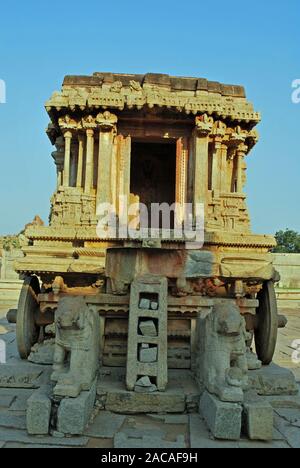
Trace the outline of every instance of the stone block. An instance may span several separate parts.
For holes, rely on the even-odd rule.
[[[145,393],[141,393],[121,391],[115,391],[117,392],[112,392],[107,395],[106,406],[106,410],[107,410],[117,413],[125,414],[148,413],[181,413],[185,411],[185,396],[183,392]]]
[[[157,330],[155,324],[153,320],[146,320],[140,322],[139,327],[141,332],[144,336],[155,337],[157,336]]]
[[[207,392],[204,393],[200,401],[200,412],[203,416],[214,437],[218,439],[231,440],[239,440],[241,433],[242,408],[239,404],[235,403],[223,402]]]
[[[209,449],[214,449],[219,448],[226,449],[239,448],[239,441],[232,441],[216,440],[212,438],[210,433],[205,422],[202,417],[198,414],[190,414],[189,417],[189,427],[190,449],[198,449],[202,448]]]
[[[143,298],[143,299],[140,300],[139,304],[139,308],[145,310],[150,310],[151,306],[151,301],[148,299]]]
[[[298,387],[294,376],[292,372],[288,369],[280,367],[274,364],[270,364],[269,366],[263,366],[260,370],[249,371],[248,375],[249,377],[249,388],[256,391],[260,395],[266,396],[287,395],[298,395]]]
[[[140,362],[145,363],[152,363],[157,362],[158,354],[158,350],[157,346],[153,346],[155,347],[142,347],[140,350],[140,354],[139,356]]]
[[[49,429],[51,413],[51,404],[50,395],[51,389],[48,387],[41,387],[40,389],[35,391],[27,401],[27,411],[26,416],[27,432],[32,435],[45,435],[49,433]]]
[[[243,430],[250,440],[254,440],[269,441],[273,440],[274,411],[272,407],[268,402],[258,398],[252,398],[246,397],[245,401],[243,405]]]
[[[65,434],[76,435],[82,435],[90,419],[95,402],[96,396],[96,380],[95,380],[90,390],[83,392],[76,398],[65,398],[62,400],[58,409],[57,422],[57,430]]]

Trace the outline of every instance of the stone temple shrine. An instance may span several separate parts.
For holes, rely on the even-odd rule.
[[[17,314],[11,313],[9,319],[16,322],[18,347],[21,358],[33,361],[47,355],[46,363],[53,366],[42,405],[40,395],[28,406],[27,423],[29,433],[46,433],[52,427],[65,434],[81,434],[89,420],[96,399],[100,395],[103,407],[116,412],[140,413],[200,411],[216,439],[239,439],[243,420],[250,438],[272,439],[273,409],[263,398],[256,399],[274,354],[278,328],[285,325],[285,318],[278,315],[274,283],[280,279],[272,264],[273,236],[253,234],[245,194],[247,159],[258,138],[256,127],[261,118],[247,98],[243,87],[212,82],[205,79],[154,74],[139,75],[95,73],[91,76],[66,76],[61,92],[55,92],[45,106],[51,120],[47,133],[56,150],[52,153],[57,175],[57,186],[51,200],[49,226],[29,226],[25,232],[29,242],[23,249],[24,257],[17,260],[16,269],[24,280]],[[153,205],[174,207],[169,216],[169,229],[165,229],[163,216],[146,218],[142,213],[145,207],[150,211]],[[188,378],[193,384],[193,392],[184,391],[183,400],[179,398],[173,376],[177,382]],[[198,236],[197,243],[177,234],[187,221]],[[100,211],[103,206],[110,206],[108,222],[99,230]],[[136,229],[134,237],[124,227],[129,223]],[[202,223],[197,224],[197,207],[201,207]],[[72,414],[83,413],[80,422],[72,420]],[[120,229],[110,230],[111,219]],[[265,414],[262,430],[260,414]],[[135,216],[131,210],[132,206],[138,207]],[[46,425],[38,419],[42,413]]]

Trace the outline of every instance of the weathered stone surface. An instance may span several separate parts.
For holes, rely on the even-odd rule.
[[[136,385],[136,386],[145,387],[151,387],[151,382],[149,377],[148,376],[145,376],[141,377],[141,378],[137,380]]]
[[[0,387],[9,388],[39,388],[41,380],[40,378],[44,370],[42,367],[25,363],[18,364],[4,364],[0,366]]]
[[[248,379],[248,366],[246,354],[246,346],[245,342],[248,337],[246,331],[244,318],[240,315],[240,310],[234,302],[227,299],[216,304],[210,314],[204,319],[198,316],[197,323],[198,363],[196,372],[199,384],[204,386],[208,392],[217,396],[221,401],[236,402],[243,402],[243,389],[247,387]]]
[[[29,444],[43,446],[47,445],[56,446],[63,446],[78,447],[85,446],[88,442],[88,437],[76,437],[60,439],[54,438],[50,436],[49,437],[41,436],[33,436],[27,435],[25,431],[23,431],[14,429],[0,428],[0,440],[13,443],[14,442],[25,444]]]
[[[152,383],[149,387],[137,386],[136,385],[134,391],[138,393],[152,393],[157,392],[157,386],[153,384]]]
[[[298,395],[298,387],[296,383],[295,378],[293,374],[290,370],[278,366],[274,364],[268,365],[270,366],[265,366],[261,369],[252,371],[249,371],[249,387],[254,390],[260,395],[268,396],[277,395]]]
[[[135,392],[117,391],[107,395],[106,405],[105,406],[106,410],[122,414],[147,413],[158,413],[162,412],[173,413],[180,413],[185,411],[185,398],[184,394],[180,392],[176,393],[160,393],[140,394]]]
[[[0,412],[0,427],[6,428],[21,429],[26,429],[26,422],[25,415],[17,415],[8,411],[4,411],[4,410]]]
[[[142,347],[140,351],[140,362],[147,363],[153,363],[157,361],[158,353],[158,349],[155,345],[155,347]]]
[[[213,439],[212,435],[209,431],[205,422],[201,416],[197,414],[190,414],[189,417],[189,424],[190,446],[191,449],[202,448],[227,448],[225,449],[239,448],[239,443],[232,441],[227,441],[223,440],[221,441]]]
[[[141,299],[139,304],[139,308],[142,309],[146,310],[150,310],[151,306],[151,301],[148,299],[144,299],[146,298],[142,299]]]
[[[4,447],[5,446],[5,442],[0,441],[0,449]]]
[[[32,362],[36,364],[51,365],[53,364],[54,354],[55,341],[56,340],[52,339],[44,342],[35,344],[32,348],[31,353],[28,358],[28,361]]]
[[[15,398],[12,394],[12,396],[1,396],[0,394],[0,407],[2,408],[6,408],[10,407]]]
[[[212,395],[205,391],[200,401],[200,411],[208,425],[214,437],[218,439],[231,440],[239,440],[241,433],[241,423],[242,407],[236,403],[222,402]]]
[[[292,396],[288,395],[276,395],[274,396],[268,396],[264,397],[272,406],[274,409],[281,408],[300,409],[300,395],[296,395]]]
[[[110,412],[106,411],[101,411],[94,420],[84,432],[84,435],[91,437],[98,438],[113,438],[117,432],[121,427],[125,420],[125,416],[121,415],[114,414]]]
[[[163,440],[155,435],[155,431],[152,436],[143,436],[138,438],[134,437],[130,437],[125,433],[121,432],[117,433],[114,439],[114,448],[160,448],[164,449],[169,448],[171,449],[176,448],[185,448],[187,447],[184,436],[179,436],[175,442],[171,442]]]
[[[27,430],[28,434],[33,435],[45,435],[49,433],[49,429],[51,410],[51,403],[50,396],[51,388],[44,386],[34,392],[27,402],[27,411],[26,416]]]
[[[98,312],[89,309],[83,297],[73,297],[72,296],[62,298],[55,313],[56,333],[53,372],[50,380],[57,382],[53,392],[57,396],[68,396],[74,398],[78,396],[82,390],[90,390],[98,372],[99,366],[100,340],[100,321]]]
[[[94,405],[96,396],[96,381],[94,381],[90,390],[83,392],[76,398],[64,398],[60,404],[57,417],[57,430],[65,434],[76,435],[82,435],[89,422]]]
[[[253,396],[248,396],[245,400],[243,406],[243,428],[245,432],[251,440],[258,440],[269,441],[273,439],[274,411],[272,407],[268,402],[263,400],[260,398],[256,398]]]
[[[293,426],[290,422],[276,414],[275,413],[274,420],[275,428],[284,436],[290,447],[295,448],[300,448],[300,432],[298,427]]]
[[[153,337],[157,336],[157,330],[155,324],[153,320],[145,320],[140,322],[139,326],[140,332],[141,330],[142,335],[147,336]]]

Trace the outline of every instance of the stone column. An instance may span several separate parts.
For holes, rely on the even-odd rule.
[[[221,147],[221,172],[220,189],[221,193],[228,193],[229,189],[228,184],[228,175],[227,158],[227,154],[228,148],[226,144],[222,144]]]
[[[181,138],[177,140],[176,172],[176,198],[175,200],[176,204],[180,205],[180,211],[175,213],[176,217],[176,221],[180,226],[184,221],[185,214],[184,209],[184,204],[186,203],[187,189],[187,177],[188,155],[188,146],[186,138]]]
[[[112,184],[112,156],[114,144],[114,140],[116,129],[117,117],[109,112],[105,112],[102,114],[98,114],[96,121],[99,125],[100,130],[99,135],[98,173],[97,182],[97,200],[96,198],[97,206],[101,203],[112,203],[112,190],[111,192]]]
[[[205,205],[207,200],[208,184],[208,154],[209,136],[212,130],[213,126],[213,119],[204,114],[203,116],[196,118],[196,126],[194,134],[195,141],[194,144],[195,157],[194,186],[194,194],[193,198],[194,210],[195,215],[195,208],[197,203],[202,203]]]
[[[65,143],[65,154],[64,161],[63,182],[63,186],[65,187],[69,187],[70,181],[70,167],[71,147],[72,134],[69,130],[64,133]]]
[[[236,189],[237,193],[242,193],[243,191],[243,164],[244,158],[247,152],[248,147],[246,145],[242,144],[238,147],[236,154]]]
[[[214,197],[219,196],[216,194],[219,194],[221,189],[221,179],[223,175],[221,171],[221,167],[222,145],[222,141],[218,138],[216,138],[214,142],[214,148],[212,158],[212,190],[215,192]]]
[[[76,184],[77,188],[81,188],[82,186],[83,166],[84,143],[84,136],[81,134],[79,134],[78,137],[78,156],[77,173]]]
[[[93,187],[93,175],[94,153],[94,130],[90,129],[87,129],[86,132],[87,137],[86,156],[86,163],[85,184],[85,193],[89,195]]]

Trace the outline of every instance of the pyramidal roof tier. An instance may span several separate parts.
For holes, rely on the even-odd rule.
[[[62,111],[71,112],[78,110],[89,112],[101,109],[112,109],[121,111],[125,109],[134,110],[141,110],[145,108],[166,108],[172,112],[195,115],[206,113],[221,118],[248,124],[250,128],[255,126],[260,120],[260,114],[254,110],[253,105],[247,100],[244,87],[236,85],[229,85],[207,80],[203,78],[177,77],[161,74],[149,73],[144,75],[136,74],[122,74],[97,72],[90,76],[65,76],[61,92],[55,92],[46,104],[46,108],[53,122]]]

